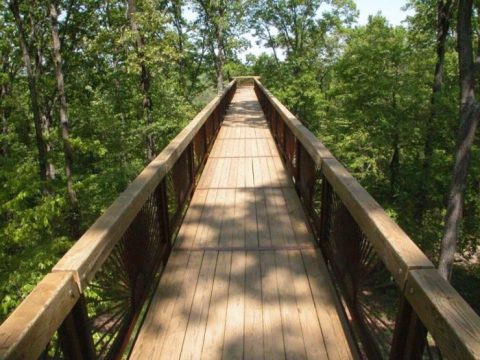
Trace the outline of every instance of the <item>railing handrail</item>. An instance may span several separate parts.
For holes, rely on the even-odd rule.
[[[18,354],[34,358],[40,355],[51,340],[55,332],[72,309],[95,274],[100,268],[151,194],[174,165],[213,112],[225,98],[237,80],[232,80],[227,87],[203,108],[194,118],[128,186],[109,207],[67,252],[5,321],[0,326],[0,359],[17,358]]]
[[[445,356],[454,359],[480,359],[480,318],[451,285],[442,278],[432,263],[411,239],[360,184],[330,152],[321,141],[300,122],[283,104],[264,87],[258,79],[253,78],[255,83],[311,157],[340,198],[360,228],[365,234],[399,287],[427,329],[432,335]]]
[[[171,169],[182,153],[235,82],[233,79],[222,93],[216,96],[161,152],[137,177],[127,188],[58,262],[53,268],[51,272],[72,271],[76,281],[82,291],[101,266],[113,247],[120,238],[153,190]]]

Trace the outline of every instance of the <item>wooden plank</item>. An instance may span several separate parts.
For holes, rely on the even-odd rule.
[[[252,165],[252,169],[253,177],[254,187],[258,188],[262,186],[263,182],[262,174],[260,166],[261,166],[259,159],[260,158],[250,158],[249,160],[251,161]]]
[[[209,310],[207,324],[205,332],[204,343],[201,355],[201,359],[218,359],[222,357],[225,325],[227,309],[231,262],[231,252],[219,252],[218,257]]]
[[[263,186],[266,187],[277,187],[279,184],[276,183],[274,174],[271,173],[268,163],[271,158],[269,157],[262,157],[264,158],[260,158],[261,168],[262,173],[263,177]]]
[[[207,196],[208,190],[197,189],[194,194],[192,200],[190,204],[175,241],[175,246],[184,246],[188,247],[193,245],[196,234],[202,214]]]
[[[189,319],[181,354],[181,359],[200,359],[201,356],[207,322],[207,316],[209,311],[210,301],[215,274],[215,270],[218,252],[206,252],[204,256],[201,269],[193,302],[192,309]]]
[[[259,245],[258,239],[257,216],[257,207],[256,205],[257,201],[255,196],[255,192],[253,189],[245,190],[245,206],[246,210],[245,223],[245,247],[254,247]]]
[[[231,157],[235,156],[236,139],[226,139],[223,143],[221,148],[219,150],[219,155],[217,156],[226,157]]]
[[[224,203],[225,203],[224,217],[222,222],[219,241],[219,245],[224,246],[231,246],[235,221],[234,222],[235,214],[235,189],[228,189],[226,191]]]
[[[282,331],[281,315],[275,266],[275,254],[272,252],[262,252],[260,255],[261,261],[262,283],[263,324],[264,338],[263,336],[264,348],[264,359],[285,359],[285,350]]]
[[[284,237],[287,244],[297,244],[295,234],[292,225],[290,217],[288,211],[287,206],[282,189],[274,189],[275,195],[273,199],[278,209],[278,224]]]
[[[200,178],[198,185],[197,184],[197,189],[208,189],[212,180],[213,177],[216,170],[215,170],[218,165],[218,159],[214,158],[209,158],[206,163],[205,167]]]
[[[226,140],[224,139],[217,139],[214,143],[210,152],[209,157],[212,158],[220,157],[222,153],[222,149],[223,145]]]
[[[218,134],[217,139],[221,139],[228,138],[228,133],[230,128],[225,126],[221,126]]]
[[[266,158],[265,157],[267,169],[270,176],[270,182],[272,187],[279,187],[283,186],[282,182],[282,178],[284,178],[285,174],[281,172],[278,171],[274,163],[274,159],[276,158],[270,157]]]
[[[272,241],[271,241],[269,221],[266,205],[266,201],[265,194],[263,189],[255,189],[255,200],[257,220],[257,228],[258,240],[259,246],[272,246]]]
[[[318,320],[309,282],[305,272],[304,265],[299,251],[289,252],[289,261],[293,279],[293,285],[295,290],[297,305],[299,310],[299,314],[307,357],[310,359],[327,359],[328,357],[324,342],[321,328]]]
[[[268,128],[254,127],[256,128],[253,128],[255,132],[255,137],[258,138],[271,138],[271,136],[270,132]]]
[[[246,183],[247,171],[246,161],[248,161],[251,159],[241,158],[236,158],[237,164],[236,162],[237,168],[237,177],[236,181],[235,188],[244,188]]]
[[[210,225],[212,229],[211,234],[211,238],[208,242],[208,246],[213,247],[219,246],[222,226],[222,224],[225,218],[225,214],[226,206],[225,201],[227,194],[227,189],[218,189],[213,210],[212,217],[213,219]]]
[[[258,137],[254,127],[245,127],[241,129],[244,129],[244,138],[248,138],[251,139],[256,138]]]
[[[343,315],[343,311],[336,297],[334,288],[332,283],[325,263],[319,250],[302,250],[302,256],[315,304],[316,309],[329,359],[349,359],[358,358],[357,354],[354,356],[351,349],[355,349],[354,342],[350,335],[347,320]]]
[[[38,358],[44,350],[58,328],[77,302],[80,296],[79,290],[71,272],[59,272],[47,274],[4,322],[0,326],[0,359],[23,359]]]
[[[246,218],[245,190],[241,189],[236,189],[235,192],[234,220],[233,229],[233,237],[231,242],[231,246],[238,247],[245,246],[245,216]]]
[[[232,254],[232,259],[230,279],[226,321],[225,328],[225,332],[223,348],[223,358],[230,359],[243,359],[244,333],[244,301],[245,279],[245,253],[237,252]]]
[[[451,359],[480,359],[480,318],[451,285],[441,277],[436,269],[420,269],[410,271],[407,281],[405,295],[415,312],[432,335],[444,358]]]
[[[166,268],[162,276],[158,287],[143,323],[129,359],[137,359],[141,360],[145,358],[153,359],[159,354],[164,343],[177,298],[181,292],[182,285],[185,280],[190,257],[190,252],[174,252],[171,255],[167,263]]]
[[[225,187],[230,188],[236,188],[237,186],[237,181],[239,178],[239,172],[243,171],[239,167],[239,158],[231,158],[229,159],[230,165],[228,175],[225,176],[226,180]]]
[[[254,178],[253,159],[249,158],[245,159],[245,187],[255,187]]]
[[[248,130],[248,128],[244,127],[237,127],[233,129],[235,129],[234,136],[231,137],[237,139],[242,139],[246,138],[246,130]]]
[[[214,233],[211,224],[214,220],[215,204],[217,193],[217,189],[209,189],[208,194],[205,201],[204,207],[198,228],[196,234],[194,241],[194,246],[208,246],[215,245],[210,242],[214,237]]]
[[[301,204],[296,191],[292,188],[284,188],[282,190],[287,208],[288,214],[292,228],[293,229],[296,241],[299,244],[314,244],[314,239],[312,233],[309,228],[307,220]]]
[[[287,245],[287,244],[291,245],[295,244],[295,237],[293,233],[288,216],[281,189],[265,189],[266,202],[267,206],[267,211],[271,237],[272,241],[272,245],[277,246]]]
[[[377,253],[402,290],[403,290],[409,269],[418,268],[433,268],[433,264],[400,227],[387,215],[383,209],[373,198],[336,159],[325,159],[322,166],[323,171],[325,176],[348,210],[374,247]]]
[[[289,173],[285,166],[280,157],[273,157],[273,162],[275,166],[277,173],[282,175],[281,176],[280,185],[283,187],[293,187],[293,185],[290,174]]]
[[[218,187],[220,188],[224,188],[228,187],[229,183],[230,173],[233,169],[232,170],[233,162],[234,158],[226,158],[222,160],[224,160],[225,164],[221,174],[217,174],[220,176],[220,179]]]
[[[243,157],[246,153],[246,143],[245,139],[236,139],[235,142],[235,152],[233,156]]]
[[[222,180],[225,169],[225,168],[228,164],[227,163],[227,159],[222,157],[223,158],[216,158],[218,163],[212,176],[212,179],[208,185],[208,188],[213,189],[215,189],[219,187]]]
[[[196,289],[203,257],[203,252],[191,252],[190,258],[185,278],[178,296],[175,303],[172,315],[160,353],[155,352],[154,357],[156,359],[179,359],[189,318]]]
[[[274,156],[279,156],[279,152],[274,140],[272,136],[270,135],[271,136],[266,139],[267,143],[268,146],[273,157]]]
[[[251,158],[252,163],[253,173],[254,186],[258,188],[259,187],[264,187],[265,182],[264,177],[264,173],[262,170],[261,158],[255,157],[257,158]]]
[[[245,139],[245,151],[244,156],[250,157],[259,156],[259,152],[257,144],[256,139]]]
[[[300,245],[295,244],[291,245],[287,245],[277,246],[256,246],[226,246],[220,245],[217,247],[202,247],[198,246],[188,247],[179,247],[174,250],[179,251],[215,251],[227,251],[231,252],[238,251],[276,251],[299,250],[314,250],[319,248],[312,244]]]
[[[245,277],[246,281],[245,288],[245,320],[244,359],[262,359],[264,354],[263,345],[263,326],[262,303],[261,269],[260,262],[260,252],[252,251],[246,253],[246,273]]]
[[[269,156],[267,157],[274,156],[278,156],[278,152],[276,148],[273,148],[273,151],[267,139],[266,139],[260,138],[262,139],[256,139],[259,152],[257,156]]]
[[[281,313],[284,344],[287,359],[306,359],[304,340],[302,335],[302,331],[295,295],[295,290],[292,286],[293,280],[291,269],[289,265],[289,252],[282,252],[278,251],[275,252],[276,268],[276,272],[278,287]]]

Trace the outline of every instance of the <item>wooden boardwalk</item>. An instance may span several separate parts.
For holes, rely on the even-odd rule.
[[[344,318],[334,295],[334,290],[323,259],[316,248],[297,194],[282,162],[252,87],[239,87],[234,97],[197,187],[157,290],[131,354],[132,359],[348,359],[356,358]]]

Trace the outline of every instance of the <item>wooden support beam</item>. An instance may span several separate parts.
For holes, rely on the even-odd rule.
[[[421,320],[435,340],[441,351],[443,357],[449,359],[459,359],[466,360],[480,359],[480,318],[466,302],[446,280],[442,278],[436,269],[418,269],[409,272],[405,292],[405,296]]]
[[[0,359],[31,359],[38,358],[46,348],[55,333],[78,300],[80,296],[79,290],[74,280],[73,274],[69,272],[59,272],[46,275],[35,288],[5,321],[0,327]]]

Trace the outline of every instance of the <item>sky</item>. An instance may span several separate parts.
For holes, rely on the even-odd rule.
[[[369,15],[374,15],[380,12],[383,14],[392,25],[400,25],[403,20],[407,17],[408,13],[402,10],[408,0],[355,0],[359,14],[358,23],[362,25],[367,23]],[[251,43],[252,47],[245,51],[239,54],[240,58],[244,61],[247,54],[253,54],[258,56],[262,53],[271,53],[271,50],[255,44],[255,38],[250,34],[244,35]]]
[[[402,21],[406,18],[409,13],[402,10],[408,0],[354,0],[357,6],[359,13],[358,23],[362,25],[367,23],[369,15],[374,15],[380,12],[383,14],[392,25],[400,25]],[[246,34],[245,37],[251,43],[251,47],[247,50],[239,54],[241,59],[245,61],[245,55],[250,53],[259,56],[262,52],[271,53],[271,50],[258,45],[256,45],[254,37],[250,34]],[[185,15],[188,20],[193,20],[195,16],[191,10],[188,8]]]
[[[400,25],[402,20],[404,20],[408,14],[400,9],[406,4],[406,0],[356,0],[357,8],[360,12],[359,21],[360,24],[364,24],[367,23],[369,15],[374,15],[379,11],[388,19],[391,24],[396,25]]]

